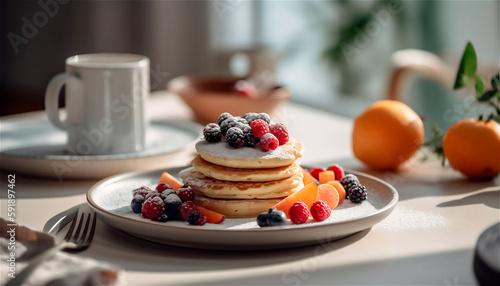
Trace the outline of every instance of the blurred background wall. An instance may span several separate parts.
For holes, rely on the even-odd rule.
[[[2,0],[0,10],[1,24],[0,81],[1,95],[1,115],[42,109],[45,87],[53,75],[64,70],[64,59],[74,54],[101,52],[126,52],[143,54],[151,58],[151,83],[154,90],[164,89],[167,81],[178,75],[220,73],[219,53],[224,50],[236,50],[260,47],[273,49],[281,56],[277,71],[277,80],[291,88],[292,100],[348,116],[354,116],[372,102],[385,97],[390,58],[391,54],[399,49],[412,48],[422,49],[446,56],[452,64],[456,65],[467,41],[473,41],[481,61],[480,65],[489,65],[498,70],[500,58],[499,37],[499,1],[410,1],[388,0],[277,1],[216,0],[208,1],[94,1],[64,0],[10,1]],[[457,100],[452,92],[425,80],[416,79],[407,84],[405,99],[417,112],[442,122],[442,110]],[[370,28],[372,34],[363,38]]]

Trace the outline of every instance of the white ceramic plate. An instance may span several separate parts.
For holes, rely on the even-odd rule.
[[[130,208],[130,202],[132,198],[131,190],[144,185],[154,187],[163,171],[167,171],[173,175],[177,175],[182,168],[173,169],[130,173],[115,176],[103,180],[95,184],[87,193],[87,200],[92,209],[98,213],[100,218],[108,224],[135,236],[148,240],[171,245],[193,248],[225,250],[247,250],[288,248],[321,243],[342,238],[371,227],[382,220],[391,213],[398,200],[398,193],[392,186],[375,177],[357,172],[349,172],[357,175],[361,183],[367,187],[368,195],[368,200],[360,204],[356,204],[346,201],[333,210],[330,218],[322,222],[311,221],[301,225],[294,225],[290,223],[284,226],[259,228],[254,218],[246,219],[227,219],[221,224],[206,224],[202,226],[192,226],[182,221],[172,221],[164,223],[144,219],[138,214],[133,213]]]
[[[100,179],[117,174],[140,170],[147,166],[149,170],[160,168],[175,155],[191,146],[198,140],[202,129],[200,125],[186,121],[152,121],[148,128],[146,141],[147,145],[146,150],[141,152],[124,154],[110,155],[81,156],[69,155],[65,149],[66,139],[65,132],[54,127],[44,117],[27,115],[28,116],[18,116],[2,121],[0,128],[0,136],[1,140],[0,151],[1,168],[10,172],[61,179]]]

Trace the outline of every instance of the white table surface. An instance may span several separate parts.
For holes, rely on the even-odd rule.
[[[76,255],[86,256],[116,264],[123,268],[128,285],[162,284],[293,285],[395,284],[402,285],[476,285],[472,265],[475,243],[481,232],[491,225],[500,221],[500,197],[499,178],[488,181],[469,181],[453,170],[441,167],[439,161],[420,162],[417,157],[400,173],[382,173],[369,170],[353,158],[350,139],[352,120],[288,102],[282,119],[288,124],[291,134],[303,141],[306,148],[303,164],[311,166],[321,164],[340,163],[346,168],[367,172],[391,183],[399,192],[400,200],[394,212],[382,222],[368,229],[341,240],[319,245],[294,249],[256,252],[227,252],[205,251],[172,247],[141,240],[124,233],[99,221],[94,241],[89,249]],[[42,179],[23,175],[16,175],[16,215],[18,223],[41,230],[46,222],[55,215],[76,205],[86,203],[85,194],[97,180],[79,181]],[[164,92],[158,92],[152,98],[148,110],[151,117],[191,118],[191,112],[179,99]],[[6,217],[7,212],[6,189],[8,171],[1,171],[1,216]],[[171,163],[174,167],[188,164],[191,158],[191,152]],[[2,120],[19,120],[21,115],[2,118]]]

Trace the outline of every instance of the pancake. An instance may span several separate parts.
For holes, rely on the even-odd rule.
[[[195,204],[206,208],[225,215],[228,218],[246,218],[255,217],[259,215],[260,213],[268,211],[272,207],[281,201],[281,198],[273,199],[261,199],[239,200],[235,200],[215,199],[204,196],[199,194],[195,194],[194,199]]]
[[[194,168],[205,176],[219,180],[243,182],[262,182],[278,180],[291,177],[301,171],[300,166],[300,159],[296,160],[293,164],[281,167],[256,170],[257,169],[243,169],[227,167],[216,165],[202,159],[199,154],[191,163]]]
[[[264,152],[258,148],[252,147],[232,148],[224,141],[213,143],[202,140],[196,143],[196,150],[204,160],[217,165],[235,168],[261,169],[266,168],[274,168],[291,165],[299,158],[303,156],[304,147],[300,141],[294,138],[290,138],[289,142],[279,147],[274,151]]]
[[[302,173],[300,172],[291,177],[273,181],[263,182],[239,182],[223,181],[211,178],[208,177],[197,171],[194,167],[190,167],[181,171],[179,175],[183,180],[184,184],[190,185],[192,189],[199,193],[212,198],[229,199],[260,199],[279,198],[291,195],[299,188],[303,187],[302,177],[303,177]]]

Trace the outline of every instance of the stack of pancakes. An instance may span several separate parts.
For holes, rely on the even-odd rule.
[[[300,164],[300,159],[303,154],[303,145],[298,139],[290,138],[289,142],[270,152],[264,152],[257,148],[244,147],[240,148],[232,148],[224,141],[213,143],[202,140],[196,144],[197,156],[192,162],[193,166],[180,172],[180,176],[185,184],[189,185],[195,192],[195,204],[199,205],[223,214],[229,218],[235,218],[254,217],[261,213],[266,211],[284,198],[303,188],[302,175]]]

